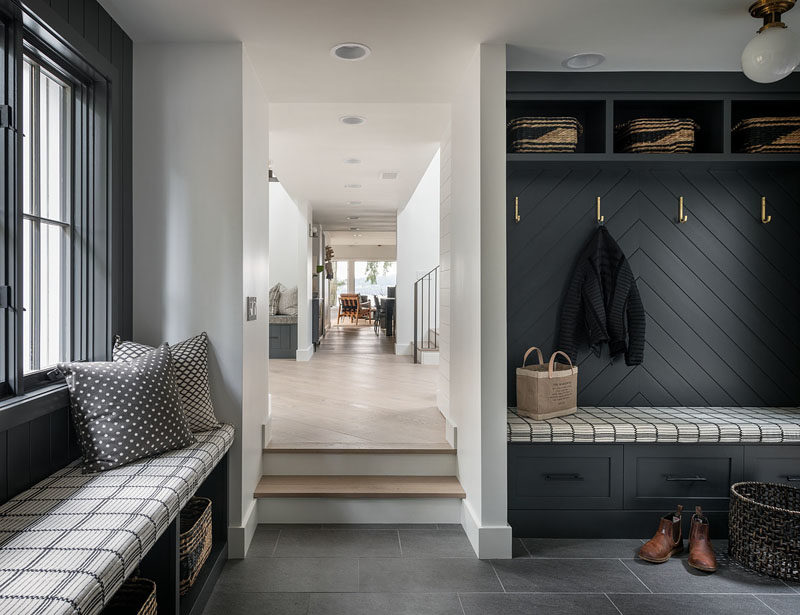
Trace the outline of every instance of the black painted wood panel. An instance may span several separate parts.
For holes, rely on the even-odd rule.
[[[647,316],[645,360],[641,366],[627,367],[622,359],[611,362],[606,350],[597,358],[584,347],[579,354],[579,405],[797,405],[800,401],[800,183],[796,166],[740,163],[705,164],[694,161],[690,164],[560,163],[508,166],[508,401],[515,403],[515,371],[527,346],[538,345],[548,354],[555,349],[561,303],[579,251],[596,230],[595,197],[600,196],[606,225],[626,254],[637,279]],[[772,223],[760,223],[760,196],[765,196]],[[678,197],[684,196],[686,224],[677,224]],[[514,198],[519,197],[520,223],[513,222]]]

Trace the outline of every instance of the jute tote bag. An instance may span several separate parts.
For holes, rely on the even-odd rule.
[[[524,354],[522,367],[516,369],[517,411],[520,415],[537,420],[552,418],[571,414],[577,412],[577,378],[578,368],[573,365],[568,355],[561,351],[554,352],[550,358],[549,364],[545,364],[540,349],[532,346]],[[526,365],[527,358],[534,349],[538,356],[539,363],[535,365]],[[559,354],[569,362],[568,366],[554,361]]]

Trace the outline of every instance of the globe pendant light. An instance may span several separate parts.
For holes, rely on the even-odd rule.
[[[796,0],[758,0],[749,7],[750,14],[755,18],[763,19],[763,25],[755,36],[747,45],[742,54],[742,68],[747,78],[760,83],[769,83],[778,81],[789,75],[800,63],[800,42],[781,20],[781,14],[786,12],[794,6]]]

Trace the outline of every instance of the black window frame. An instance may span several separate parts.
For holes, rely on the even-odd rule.
[[[23,374],[22,305],[23,300],[22,203],[23,144],[22,125],[22,84],[23,56],[29,56],[70,84],[70,138],[72,147],[69,163],[70,202],[70,289],[69,360],[106,360],[110,357],[114,299],[112,293],[114,264],[111,249],[114,227],[112,213],[115,162],[112,158],[112,128],[118,119],[119,107],[111,95],[111,85],[117,78],[116,69],[90,49],[78,49],[56,33],[39,15],[50,18],[47,7],[37,6],[37,13],[13,0],[0,0],[0,53],[3,59],[2,81],[4,93],[0,102],[9,112],[9,126],[2,129],[4,137],[0,151],[3,185],[0,195],[0,218],[3,228],[0,256],[0,285],[7,286],[8,307],[0,310],[0,406],[11,405],[63,380],[49,368],[27,374]]]

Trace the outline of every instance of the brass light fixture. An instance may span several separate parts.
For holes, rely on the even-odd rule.
[[[750,5],[749,10],[752,17],[763,20],[763,24],[756,35],[745,48],[742,54],[742,68],[747,78],[760,83],[770,83],[785,78],[800,64],[800,42],[781,20],[782,15],[793,8],[796,0],[758,0]]]

